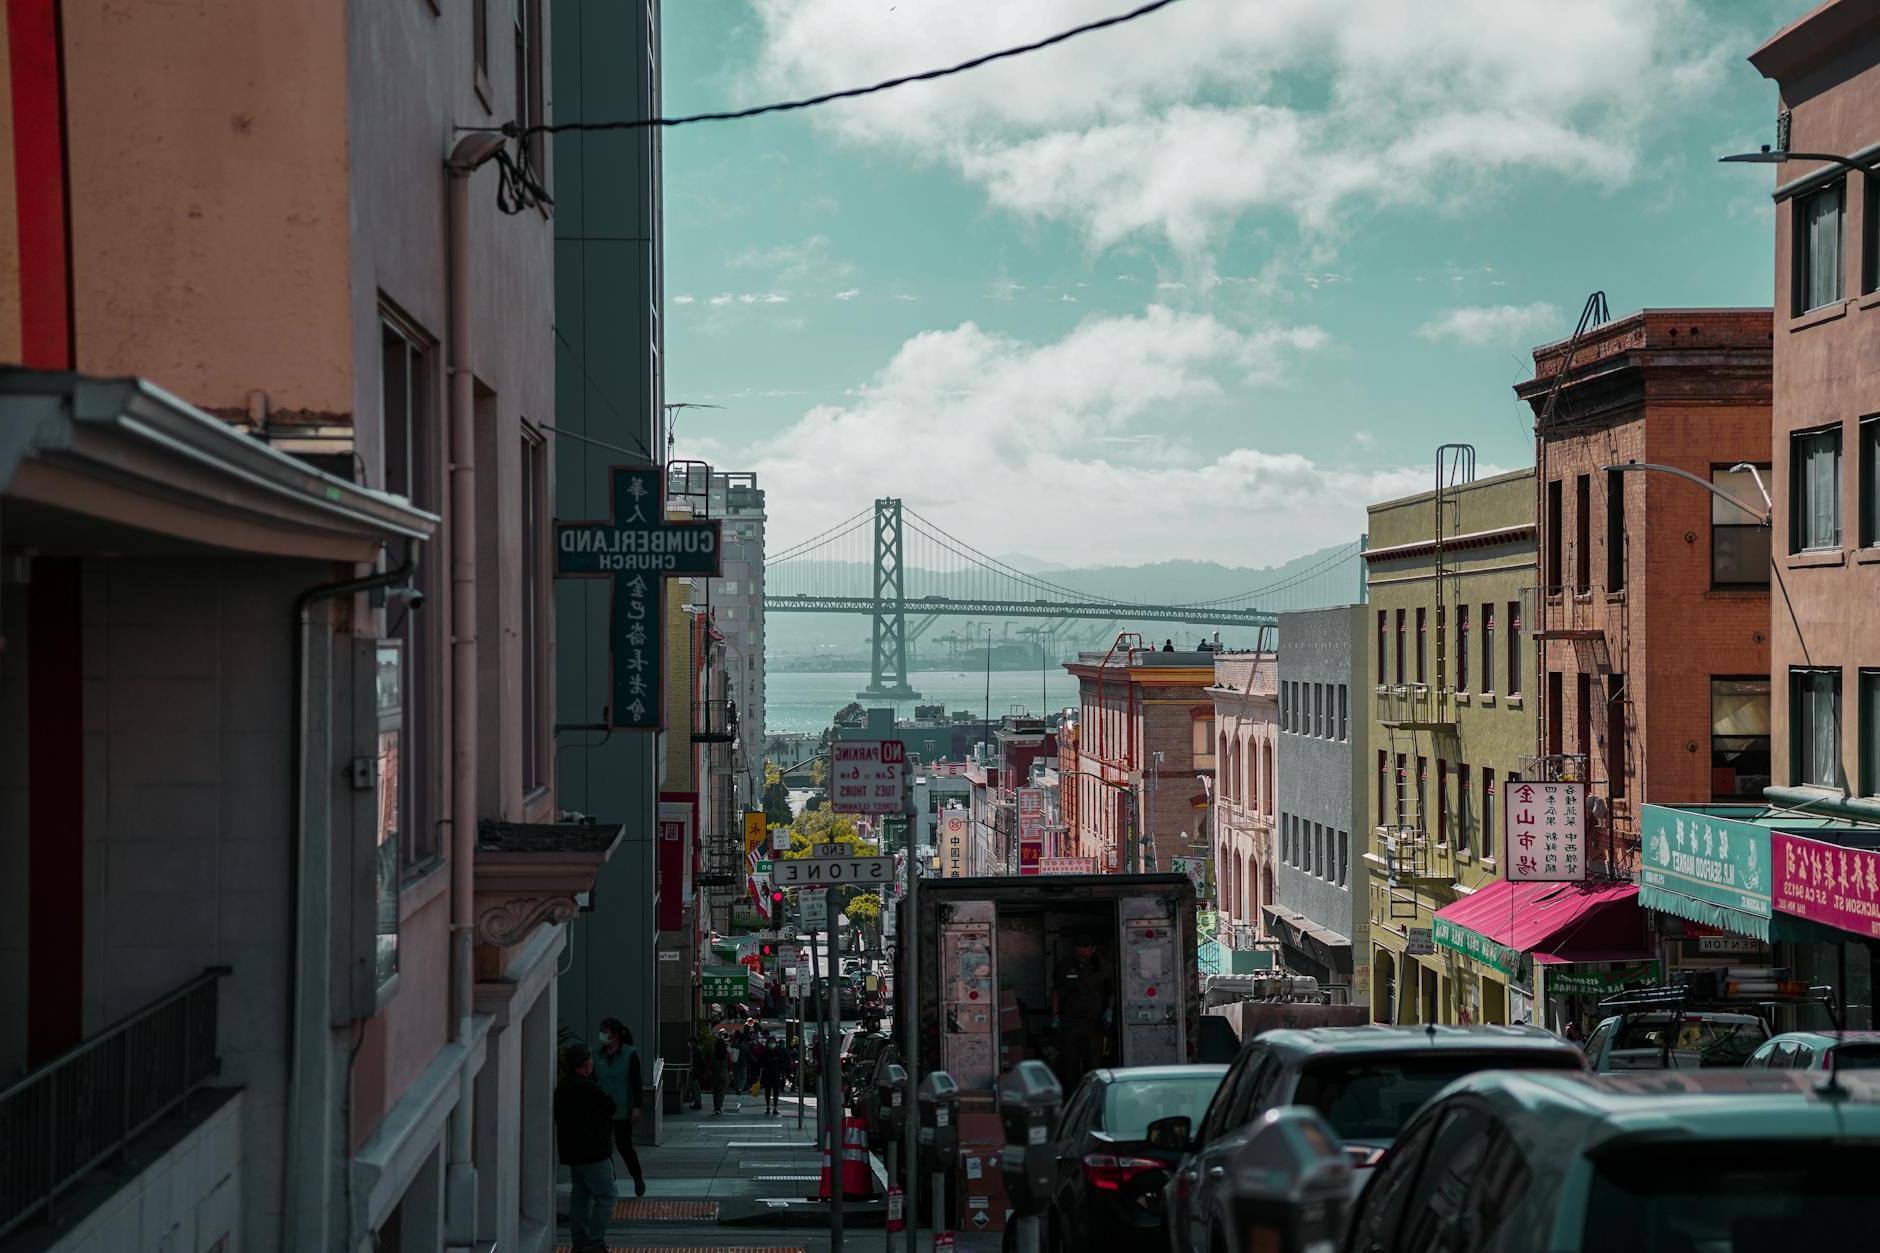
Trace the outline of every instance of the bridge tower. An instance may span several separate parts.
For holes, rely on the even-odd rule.
[[[872,603],[873,634],[870,684],[856,695],[862,699],[915,700],[921,694],[909,686],[907,679],[907,641],[904,587],[902,501],[894,498],[880,498],[875,501],[873,594]]]

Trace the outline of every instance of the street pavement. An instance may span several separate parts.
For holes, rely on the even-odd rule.
[[[620,1253],[648,1253],[655,1250],[736,1250],[740,1253],[833,1253],[826,1203],[817,1202],[822,1154],[816,1146],[816,1104],[807,1100],[800,1130],[795,1096],[787,1098],[782,1116],[765,1116],[762,1097],[727,1095],[723,1115],[713,1116],[708,1096],[703,1111],[686,1110],[666,1117],[662,1144],[638,1149],[648,1188],[644,1198],[634,1199],[632,1180],[616,1161],[616,1189],[621,1195],[609,1233],[609,1248]],[[877,1161],[876,1202],[846,1205],[844,1253],[902,1253],[906,1234],[892,1233],[892,1250],[883,1224],[882,1183]],[[960,1234],[955,1247],[965,1253],[998,1253],[999,1236]],[[569,1249],[565,1214],[568,1188],[565,1170],[559,1186],[558,1253]],[[916,1243],[921,1253],[932,1249],[931,1233],[922,1228]]]

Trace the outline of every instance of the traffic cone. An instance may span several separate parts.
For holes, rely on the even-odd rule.
[[[862,1119],[848,1116],[843,1122],[843,1138],[844,1144],[842,1176],[845,1199],[872,1199],[874,1180],[869,1165],[866,1125]]]

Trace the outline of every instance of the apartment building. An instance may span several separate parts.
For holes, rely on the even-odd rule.
[[[1275,655],[1270,652],[1235,652],[1214,654],[1214,680],[1207,690],[1212,706],[1213,773],[1211,778],[1212,854],[1216,902],[1233,934],[1248,937],[1266,935],[1266,907],[1274,904],[1277,856],[1274,842],[1279,713]]]
[[[308,7],[233,0],[209,7],[61,5],[59,22],[14,22],[1,68],[14,165],[4,206],[0,357],[24,363],[0,388],[12,441],[4,465],[5,794],[17,820],[0,825],[0,995],[0,1160],[44,1162],[48,1173],[0,1193],[0,1248],[543,1249],[552,1244],[555,974],[569,917],[621,835],[617,823],[559,824],[548,675],[554,406],[553,225],[543,206],[499,209],[497,161],[536,182],[554,181],[545,149],[466,129],[546,119],[549,69],[544,8],[531,0]],[[258,73],[178,73],[203,65],[267,67]]]
[[[1365,883],[1362,865],[1369,741],[1371,688],[1363,682],[1369,606],[1356,605],[1280,614],[1277,680],[1279,699],[1277,796],[1277,893],[1264,904],[1267,931],[1278,938],[1285,966],[1347,988],[1353,1003],[1368,1004],[1371,991],[1368,899],[1352,885]]]

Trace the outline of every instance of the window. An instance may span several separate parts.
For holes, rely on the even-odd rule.
[[[1880,795],[1880,669],[1861,669],[1858,675],[1858,695],[1860,716],[1859,747],[1861,770],[1860,792],[1868,796]]]
[[[387,598],[385,635],[402,646],[397,664],[402,723],[395,759],[404,773],[397,791],[399,838],[394,842],[406,875],[429,868],[439,854],[428,781],[433,777],[435,724],[428,715],[438,683],[437,655],[430,628],[439,618],[411,610],[410,598]],[[381,480],[384,491],[410,500],[414,506],[437,513],[440,499],[436,469],[438,444],[433,399],[432,342],[389,310],[381,314]],[[439,562],[422,559],[413,587],[433,605],[441,603],[437,595]]]
[[[1590,579],[1591,517],[1590,475],[1582,474],[1575,477],[1576,504],[1575,588],[1579,594],[1589,593],[1591,589]]]
[[[1858,429],[1859,467],[1858,505],[1859,511],[1859,543],[1864,547],[1880,546],[1880,417],[1868,417],[1860,422]],[[1880,178],[1868,180],[1876,187],[1880,187]]]
[[[1606,589],[1609,593],[1623,591],[1626,584],[1626,520],[1624,471],[1608,470],[1606,474]]]
[[[1472,807],[1472,781],[1469,767],[1463,763],[1458,763],[1456,769],[1458,791],[1456,852],[1467,855],[1471,850],[1471,830],[1473,822]]]
[[[1563,581],[1562,547],[1563,543],[1563,486],[1560,480],[1550,480],[1546,489],[1546,514],[1547,548],[1545,578],[1548,593],[1557,593],[1561,590]]]
[[[485,99],[487,105],[490,40],[489,35],[490,18],[489,13],[490,0],[472,0],[473,51],[476,86]]]
[[[522,158],[539,177],[544,171],[545,136],[528,134],[526,129],[545,122],[541,16],[541,0],[516,0],[516,14],[514,27],[516,96],[514,116],[525,129],[521,144]]]
[[[1712,793],[1716,799],[1746,798],[1759,800],[1765,787],[1771,783],[1771,719],[1769,679],[1759,676],[1711,678],[1710,683]]]
[[[1324,738],[1326,733],[1325,704],[1325,685],[1321,683],[1313,683],[1313,722],[1312,733],[1315,737]]]
[[[1494,840],[1496,809],[1495,784],[1495,771],[1491,768],[1483,768],[1481,773],[1482,789],[1481,857],[1491,859],[1494,855]]]
[[[1839,548],[1841,544],[1841,429],[1837,426],[1792,434],[1791,442],[1791,552]]]
[[[1338,719],[1337,732],[1337,737],[1340,742],[1348,741],[1348,684],[1339,684],[1337,688]]]
[[[1426,608],[1418,606],[1415,612],[1416,626],[1416,683],[1421,684],[1426,683]]]
[[[403,724],[405,703],[402,642],[395,639],[379,640],[376,651],[375,693],[377,721],[377,794],[375,841],[376,918],[374,967],[376,986],[382,990],[399,972],[400,894],[407,857],[403,849],[405,831],[409,829],[407,782],[411,776],[410,764],[403,756]]]
[[[1625,675],[1618,673],[1608,674],[1605,717],[1606,721],[1605,766],[1610,798],[1617,799],[1627,796],[1626,755]]]
[[[1387,611],[1378,609],[1376,616],[1376,684],[1385,685],[1389,680],[1387,665],[1387,638],[1388,634]]]
[[[1337,836],[1338,848],[1338,865],[1337,882],[1340,887],[1348,886],[1349,854],[1350,837],[1348,832],[1339,831]]]
[[[1449,830],[1449,769],[1447,761],[1439,759],[1437,763],[1437,843],[1447,845]]]
[[[1401,685],[1407,682],[1406,661],[1407,611],[1399,607],[1396,611],[1395,679],[1397,684]]]
[[[1387,826],[1387,815],[1386,802],[1389,789],[1389,770],[1387,753],[1383,750],[1378,750],[1377,755],[1376,786],[1376,800],[1375,804],[1376,822],[1379,827]]]
[[[1291,703],[1289,697],[1290,684],[1282,681],[1279,685],[1280,723],[1282,731],[1289,729],[1289,720]]]
[[[1487,1161],[1486,1155],[1494,1128],[1486,1111],[1472,1105],[1457,1103],[1451,1106],[1428,1150],[1416,1190],[1398,1230],[1396,1248],[1424,1253],[1468,1247],[1462,1241],[1450,1242],[1452,1233],[1479,1230],[1479,1225],[1470,1211]]]
[[[1589,779],[1594,758],[1592,719],[1591,675],[1583,670],[1576,674],[1576,753],[1584,759],[1584,772],[1581,778]]]
[[[1759,517],[1713,494],[1711,498],[1711,539],[1712,583],[1719,586],[1767,586],[1770,579],[1770,528],[1762,524]],[[1747,471],[1713,467],[1710,480],[1714,486],[1736,500],[1752,504],[1761,499],[1756,477]],[[1768,465],[1758,468],[1767,481]]]
[[[1466,603],[1457,607],[1456,680],[1455,686],[1457,691],[1469,691],[1469,654],[1470,608]]]
[[[1546,699],[1547,703],[1546,718],[1546,753],[1556,757],[1564,755],[1563,729],[1564,684],[1562,672],[1552,671],[1547,673]]]
[[[1511,696],[1521,694],[1523,688],[1522,667],[1522,625],[1519,601],[1509,601],[1507,605],[1507,676],[1506,691]]]
[[[1796,316],[1841,300],[1843,295],[1843,244],[1844,184],[1837,183],[1805,197],[1798,197],[1793,204],[1792,228],[1795,243],[1792,276],[1792,311]]]
[[[1840,668],[1797,668],[1790,671],[1791,774],[1793,784],[1833,788],[1838,786],[1840,761]]]
[[[1495,691],[1495,607],[1493,603],[1484,603],[1481,607],[1481,626],[1482,636],[1480,652],[1481,662],[1480,684],[1482,692],[1489,693]]]
[[[544,647],[547,587],[545,577],[545,520],[548,496],[546,448],[541,434],[524,429],[520,473],[521,553],[519,564],[521,635],[522,788],[525,795],[547,785],[548,718],[546,695],[551,681],[546,672],[547,652]]]
[[[1863,178],[1865,193],[1865,208],[1863,219],[1864,246],[1863,251],[1863,293],[1870,293],[1880,288],[1880,178],[1869,175]]]

